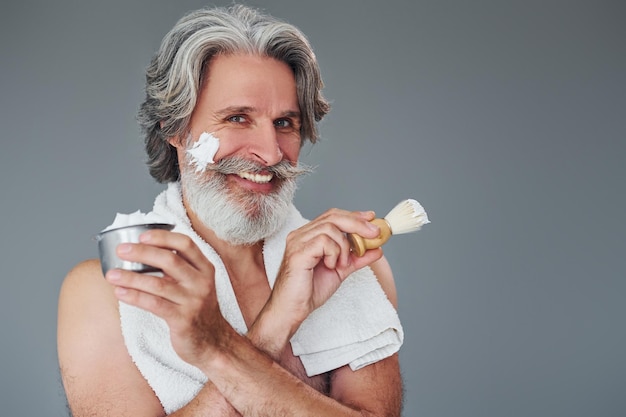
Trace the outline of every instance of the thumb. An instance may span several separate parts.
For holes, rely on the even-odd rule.
[[[354,254],[350,254],[349,262],[346,268],[341,271],[341,279],[342,281],[348,276],[354,272],[364,267],[369,265],[378,260],[382,258],[383,252],[381,248],[377,248],[375,249],[367,250],[364,255],[360,257]]]

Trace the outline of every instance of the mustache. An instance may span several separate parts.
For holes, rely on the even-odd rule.
[[[287,161],[282,161],[274,165],[268,166],[264,166],[249,160],[239,157],[228,157],[220,160],[214,164],[208,164],[205,169],[225,175],[232,174],[237,174],[241,172],[249,172],[254,173],[269,172],[279,179],[284,180],[294,179],[313,172],[314,167],[298,162],[295,166]]]

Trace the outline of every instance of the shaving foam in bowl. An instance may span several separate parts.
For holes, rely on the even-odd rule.
[[[158,268],[148,265],[136,262],[132,262],[120,259],[116,254],[116,249],[119,244],[124,243],[138,243],[140,235],[146,231],[152,229],[157,229],[172,230],[175,226],[166,222],[152,213],[145,214],[138,211],[128,215],[118,214],[114,222],[98,234],[95,238],[98,243],[98,248],[102,271],[105,275],[109,269],[118,268],[141,273],[150,272],[161,272]]]

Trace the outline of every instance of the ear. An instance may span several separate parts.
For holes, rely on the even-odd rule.
[[[176,148],[181,148],[184,146],[183,145],[179,137],[180,136],[170,136],[172,137],[167,137],[166,140],[170,145]],[[160,121],[158,126],[162,129],[164,125],[164,121]]]
[[[182,149],[184,147],[181,140],[180,140],[179,136],[171,136],[173,137],[169,137],[166,139],[169,144],[174,147],[178,149]]]

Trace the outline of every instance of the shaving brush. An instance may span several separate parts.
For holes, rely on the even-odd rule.
[[[370,222],[374,224],[380,228],[380,235],[376,238],[370,239],[364,238],[357,234],[347,234],[353,252],[358,256],[363,256],[366,250],[378,248],[388,241],[391,236],[413,232],[418,230],[425,224],[430,223],[423,207],[416,200],[410,199],[399,202],[384,218],[376,218]]]

